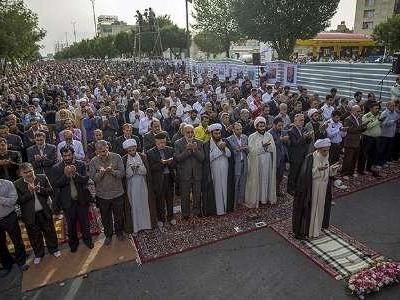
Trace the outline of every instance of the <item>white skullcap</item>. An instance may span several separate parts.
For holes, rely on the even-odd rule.
[[[211,132],[216,130],[220,130],[222,129],[222,125],[219,123],[215,123],[208,126],[208,131]]]
[[[135,139],[128,139],[124,141],[122,145],[124,150],[125,149],[126,149],[133,146],[137,146],[137,143]]]
[[[322,148],[329,147],[331,146],[331,142],[329,138],[324,138],[326,139],[319,139],[314,143],[314,147],[317,149]]]
[[[262,122],[266,123],[266,119],[263,117],[260,116],[258,117],[254,120],[254,127],[257,127],[258,123]]]
[[[185,84],[185,85],[184,89],[187,90],[191,89],[190,88],[190,84]]]
[[[38,98],[34,98],[33,97],[32,102],[40,102],[40,99]]]
[[[308,118],[309,118],[313,117],[311,116],[318,112],[318,110],[314,108],[313,108],[309,110],[308,113]]]
[[[140,93],[140,91],[138,90],[134,90],[133,89],[132,94],[137,95],[141,94]]]

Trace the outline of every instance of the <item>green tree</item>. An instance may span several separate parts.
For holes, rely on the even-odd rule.
[[[127,55],[132,53],[134,49],[134,32],[132,31],[130,32],[122,32],[118,33],[115,37],[114,44],[115,42],[115,47],[120,55],[124,54]]]
[[[238,41],[243,37],[239,29],[238,24],[234,16],[234,12],[232,2],[232,0],[194,0],[194,9],[195,11],[193,15],[197,23],[193,25],[193,28],[199,31],[214,34],[216,38],[215,42],[222,46],[223,50],[228,58],[231,43]]]
[[[210,58],[210,54],[214,54],[215,55],[220,53],[224,51],[223,47],[219,44],[216,42],[217,38],[215,34],[211,32],[199,32],[199,33],[195,35],[193,39],[195,43],[199,48],[202,51],[206,53],[207,58]]]
[[[173,24],[162,27],[160,30],[163,50],[163,51],[167,50],[169,48],[174,55],[176,57],[180,57],[182,52],[187,48],[187,39],[186,30],[183,29],[174,24]]]
[[[22,64],[37,59],[40,47],[38,43],[42,40],[46,32],[38,27],[38,16],[24,5],[23,1],[14,1],[9,4],[0,3],[0,58],[4,61],[6,66],[8,61],[14,64]]]
[[[399,50],[400,50],[400,15],[398,14],[387,19],[386,22],[381,23],[375,26],[373,33],[373,37],[377,42],[382,44],[391,54]]]
[[[250,0],[233,0],[234,15],[241,30],[248,38],[271,43],[272,47],[276,50],[279,59],[288,60],[293,52],[297,39],[305,39],[312,38],[318,33],[322,31],[329,26],[329,22],[336,12],[340,0],[286,0],[280,1]]]

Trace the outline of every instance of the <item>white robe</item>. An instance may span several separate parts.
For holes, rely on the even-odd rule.
[[[317,150],[313,153],[312,184],[312,193],[311,214],[309,232],[309,237],[314,238],[318,237],[321,233],[322,226],[324,214],[324,210],[325,204],[326,194],[329,178],[329,176],[335,176],[335,171],[329,165],[329,156],[324,157],[319,154]],[[318,167],[328,166],[328,168],[324,170],[318,170]]]
[[[230,151],[226,146],[225,151],[221,151],[215,143],[212,138],[210,141],[210,165],[212,178],[214,186],[214,191],[216,206],[217,215],[222,215],[226,213],[227,209],[227,181],[229,165],[229,161],[228,159],[231,155]]]
[[[139,154],[137,154],[133,157],[128,155],[126,171],[127,185],[127,192],[131,207],[131,211],[133,222],[133,232],[136,233],[142,230],[151,229],[151,222],[149,206],[148,199],[148,191],[146,179],[147,171],[145,166]],[[133,172],[131,166],[132,164],[139,165],[137,171]]]
[[[248,157],[248,175],[246,185],[246,190],[245,205],[250,208],[257,208],[260,202],[264,204],[270,203],[275,204],[277,200],[276,195],[276,149],[274,140],[271,134],[267,132],[262,135],[257,132],[250,135],[248,141],[249,152]],[[270,145],[265,149],[262,144],[270,141]]]

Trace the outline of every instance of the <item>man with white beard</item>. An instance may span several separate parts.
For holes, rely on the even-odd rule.
[[[254,126],[257,131],[249,136],[248,141],[249,152],[248,157],[248,175],[246,189],[245,205],[250,208],[257,208],[260,202],[263,204],[275,204],[277,200],[276,195],[276,149],[274,140],[272,135],[266,131],[266,119],[263,117],[257,117],[254,122]]]
[[[329,153],[331,142],[329,138],[317,140],[314,145],[316,150],[305,158],[298,177],[294,198],[293,207],[293,215],[292,220],[293,232],[296,238],[301,239],[318,237],[321,233],[322,228],[327,229],[329,225],[332,195],[332,177],[335,176],[340,167],[339,163],[329,165]]]

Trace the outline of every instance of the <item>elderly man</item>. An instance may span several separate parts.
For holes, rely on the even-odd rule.
[[[226,142],[223,141],[221,134],[222,124],[216,123],[208,126],[208,130],[211,134],[211,139],[204,144],[204,148],[205,160],[203,166],[202,193],[203,195],[203,213],[206,215],[213,215],[211,214],[223,215],[234,209],[234,168],[233,155]]]
[[[32,163],[33,166],[36,174],[46,174],[48,177],[51,167],[57,162],[57,149],[55,145],[45,143],[46,139],[46,135],[42,132],[35,133],[35,139],[36,145],[32,146],[27,149],[27,155],[28,161]]]
[[[293,232],[298,239],[315,238],[319,236],[322,228],[327,229],[329,225],[332,195],[332,181],[331,177],[335,175],[340,167],[338,163],[330,165],[329,160],[329,150],[331,143],[330,138],[317,140],[314,145],[317,150],[307,156],[302,165],[297,181],[297,185],[294,197],[292,222]]]
[[[102,219],[102,223],[104,227],[104,233],[106,237],[104,243],[106,245],[110,245],[112,241],[113,227],[119,241],[124,240],[123,231],[123,223],[124,191],[122,183],[122,179],[125,175],[125,171],[121,156],[115,153],[109,152],[108,142],[101,140],[96,143],[96,156],[89,162],[89,176],[94,181],[96,188],[96,195]]]
[[[167,132],[163,131],[161,126],[161,122],[157,119],[153,119],[150,124],[150,131],[145,134],[143,138],[143,148],[145,153],[155,146],[155,136],[159,133],[164,133],[166,136],[167,144],[171,143],[170,142],[170,138]]]
[[[26,264],[26,253],[19,226],[16,212],[15,211],[15,206],[18,197],[16,189],[11,181],[0,179],[0,261],[3,267],[4,271],[0,273],[0,278],[4,277],[10,272],[15,261],[21,270],[25,271],[29,268]],[[11,256],[7,247],[6,232],[9,236],[14,246],[14,257]]]
[[[257,131],[249,136],[248,142],[249,150],[249,157],[248,161],[249,165],[249,170],[246,187],[245,205],[250,208],[258,208],[260,202],[263,204],[275,204],[277,200],[276,197],[276,149],[274,140],[271,134],[266,131],[266,120],[262,117],[257,117],[254,122],[254,126]]]
[[[248,140],[247,136],[242,133],[242,126],[239,122],[233,123],[233,134],[227,138],[227,142],[228,142],[233,152],[234,162],[235,189],[234,195],[235,199],[235,208],[239,205],[243,205],[245,198],[245,191],[247,178],[248,166],[248,161],[247,156],[249,151],[248,146]]]
[[[44,256],[45,254],[44,243],[43,239],[45,239],[48,250],[53,256],[58,257],[62,256],[58,246],[58,241],[53,221],[51,208],[49,204],[49,199],[53,194],[53,190],[46,175],[35,174],[32,165],[28,163],[22,163],[19,170],[22,177],[13,183],[14,184],[18,194],[18,203],[21,209],[22,219],[25,225],[31,246],[32,246],[35,258],[34,259],[34,264],[39,264]]]
[[[308,144],[312,137],[313,131],[308,131],[303,129],[304,121],[304,114],[297,114],[294,118],[294,125],[288,133],[289,137],[289,142],[288,151],[290,167],[288,176],[287,191],[292,196],[294,193],[298,176],[302,163],[308,152],[309,147]]]
[[[174,146],[175,149],[174,156],[177,162],[179,178],[181,197],[182,214],[183,218],[187,220],[190,216],[191,209],[190,198],[190,194],[192,194],[193,203],[193,207],[192,211],[194,215],[200,215],[201,211],[201,189],[202,165],[204,158],[203,143],[199,140],[194,138],[194,128],[191,124],[184,127],[184,138],[177,140]]]

